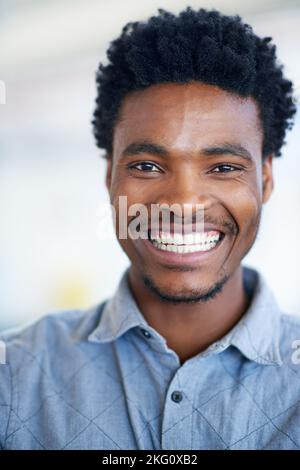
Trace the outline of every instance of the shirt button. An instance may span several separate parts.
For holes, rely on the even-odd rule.
[[[147,330],[143,329],[141,329],[142,334],[147,338],[150,338],[151,336],[151,335]]]
[[[171,398],[172,400],[177,403],[181,402],[182,398],[183,398],[183,394],[179,391],[174,391],[173,393],[172,391]]]

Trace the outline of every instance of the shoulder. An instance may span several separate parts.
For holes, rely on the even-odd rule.
[[[295,326],[300,329],[300,314],[296,314],[282,313],[281,316],[281,320],[283,325]]]
[[[282,313],[280,317],[280,333],[281,339],[283,342],[290,341],[294,339],[299,339],[300,341],[300,315],[296,314],[294,314]]]
[[[59,311],[45,315],[41,319],[21,328],[8,330],[0,333],[0,448],[6,448],[6,441],[8,436],[19,427],[24,417],[34,413],[39,406],[44,394],[53,394],[68,381],[76,369],[86,362],[91,353],[88,337],[98,324],[105,301],[87,310],[69,310]]]
[[[67,310],[50,313],[29,325],[19,328],[0,332],[0,449],[10,448],[9,438],[14,436],[18,429],[22,429],[24,420],[36,414],[46,397],[57,397],[58,392],[91,357],[91,345],[87,338],[99,323],[105,301],[86,310]]]
[[[41,358],[46,355],[48,359],[62,354],[68,356],[67,352],[77,347],[78,344],[85,341],[90,333],[98,324],[105,300],[97,305],[85,310],[81,309],[56,311],[45,315],[38,320],[25,326],[8,330],[0,333],[0,338],[4,362],[14,369],[18,368],[31,359]]]

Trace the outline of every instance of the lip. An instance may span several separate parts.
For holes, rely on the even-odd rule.
[[[157,258],[157,260],[163,263],[171,265],[185,265],[189,264],[191,265],[200,263],[209,259],[214,256],[221,247],[226,239],[226,235],[223,235],[221,239],[215,247],[210,250],[206,251],[201,251],[190,253],[179,253],[161,250],[157,248],[147,239],[140,239],[140,240],[151,255]]]

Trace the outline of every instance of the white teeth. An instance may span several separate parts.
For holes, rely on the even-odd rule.
[[[206,243],[205,244],[218,242],[221,234],[211,231],[212,232],[196,233],[192,233],[181,235],[183,234],[176,233],[172,236],[170,233],[160,232],[160,234],[156,233],[151,235],[151,240],[161,244],[178,246],[183,245],[194,245]]]
[[[176,234],[175,232],[174,237],[175,244],[181,244],[182,240],[182,238],[181,234],[177,233]]]
[[[174,252],[179,253],[190,253],[200,251],[207,251],[213,248],[217,245],[217,241],[208,243],[189,245],[176,245],[166,244],[155,241],[152,241],[153,245],[157,248],[166,251]]]

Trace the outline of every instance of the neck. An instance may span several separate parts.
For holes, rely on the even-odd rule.
[[[129,271],[129,284],[137,304],[147,322],[160,334],[166,339],[168,347],[176,352],[182,365],[183,362],[204,350],[211,344],[229,332],[244,314],[249,306],[250,301],[245,292],[243,286],[242,266],[240,265],[227,281],[218,295],[206,302],[200,302],[189,304],[170,304],[163,302],[145,286],[141,278],[132,265]]]

